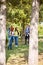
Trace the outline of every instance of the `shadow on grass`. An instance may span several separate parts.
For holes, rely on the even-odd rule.
[[[27,53],[28,55],[28,50],[29,46],[27,45],[22,44],[17,47],[15,47],[13,46],[12,50],[8,50],[6,47],[6,63],[7,61],[8,60],[10,56],[14,54],[15,55],[20,54],[24,54],[24,57],[27,61],[27,55],[28,57]]]
[[[24,58],[28,63],[28,53],[29,45],[20,44],[20,45],[17,46],[19,47],[15,47],[13,44],[12,48],[13,46],[12,50],[8,50],[6,47],[6,63],[8,60],[11,56],[12,55],[17,56],[15,55],[22,54]],[[38,48],[39,54],[42,53],[43,53],[43,42],[41,40],[38,44]]]

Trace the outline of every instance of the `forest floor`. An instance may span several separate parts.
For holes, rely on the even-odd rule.
[[[42,52],[39,56],[39,58],[38,61],[39,59],[38,65],[43,65],[43,54]]]
[[[21,44],[17,47],[14,47],[14,44],[12,50],[10,50],[6,49],[6,56],[7,62],[6,60],[7,64],[8,65],[27,65],[28,61],[28,51],[29,47],[27,43],[27,45]],[[42,45],[43,42],[40,42],[39,45],[39,54],[38,61],[38,65],[43,65],[43,43]]]

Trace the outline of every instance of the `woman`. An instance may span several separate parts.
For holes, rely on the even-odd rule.
[[[15,42],[16,48],[18,45],[18,31],[16,26],[14,33]]]
[[[13,33],[14,29],[12,25],[10,28],[9,36],[10,34],[9,41],[8,49],[12,49],[12,45],[13,39],[14,31]]]

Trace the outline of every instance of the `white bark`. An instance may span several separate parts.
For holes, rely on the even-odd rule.
[[[0,14],[0,65],[5,65],[6,63],[4,62],[6,62],[5,49],[6,36],[6,9],[5,0],[1,0],[2,3],[0,9],[1,9]]]
[[[39,4],[38,0],[33,0],[32,7],[32,12],[31,23],[30,30],[30,34],[29,47],[29,56],[28,61],[28,65],[38,65],[38,24],[39,12]]]

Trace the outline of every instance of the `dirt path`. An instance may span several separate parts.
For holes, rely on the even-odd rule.
[[[43,54],[42,52],[39,56],[39,60],[38,65],[43,65]]]
[[[20,54],[15,55],[11,55],[11,58],[10,56],[7,62],[7,65],[27,65],[27,62],[24,57],[24,54],[18,53]]]
[[[24,54],[18,53],[20,54],[14,55],[15,54],[11,55],[10,56],[7,62],[7,65],[27,65],[27,61],[24,57]],[[39,59],[37,60],[39,60],[38,65],[43,65],[43,53],[39,55]]]

